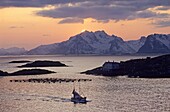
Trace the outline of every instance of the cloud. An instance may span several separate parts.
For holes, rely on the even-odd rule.
[[[166,10],[164,11],[169,10],[170,10],[170,6],[162,6],[156,9],[159,10],[164,10],[162,11]]]
[[[64,6],[66,7],[62,7],[54,9],[41,11],[36,14],[38,15],[47,17],[58,18],[75,18],[73,17],[80,18],[85,18],[83,19],[89,18],[93,18],[97,20],[106,20],[113,19],[115,20],[126,19],[134,12],[129,11],[128,8],[124,7],[125,8],[112,7],[104,6],[100,6],[88,7],[88,8],[80,6],[68,7]]]
[[[37,13],[37,15],[54,18],[82,18],[86,19],[87,18],[91,18],[95,19],[99,22],[108,22],[108,20],[113,20],[117,21],[122,20],[130,20],[138,18],[149,18],[158,16],[159,14],[156,13],[148,10],[144,10],[138,11],[140,9],[136,9],[136,10],[130,7],[122,7],[118,6],[114,7],[110,6],[96,6],[85,8],[87,7],[79,6],[75,6],[69,7],[65,6],[63,7],[56,8],[54,9],[41,11]]]
[[[66,24],[73,23],[79,23],[83,24],[84,22],[84,20],[80,18],[66,18],[62,20],[58,23],[61,24],[65,24],[68,23]]]
[[[153,24],[158,27],[169,27],[170,25],[170,19],[168,20],[159,20],[154,22]]]
[[[0,3],[0,7],[43,7],[49,5],[66,4],[69,3],[76,3],[80,1],[78,0],[1,0]]]
[[[59,6],[61,7],[57,7],[54,9],[48,10],[44,10],[37,13],[37,15],[42,16],[54,18],[58,18],[62,19],[69,18],[83,18],[81,19],[92,18],[96,20],[96,21],[100,23],[101,22],[106,23],[110,20],[116,20],[114,21],[125,20],[132,20],[140,18],[159,18],[160,16],[164,17],[165,15],[149,10],[151,8],[157,7],[159,6],[163,6],[168,7],[166,6],[170,5],[170,1],[168,0],[161,1],[159,0],[147,0],[143,1],[137,0],[114,0],[99,0],[93,1],[88,0],[84,2],[78,2],[80,3],[71,6],[67,5]]]
[[[49,5],[56,7],[51,9],[45,10],[45,9],[38,12],[36,14],[40,16],[48,17],[53,18],[62,19],[59,23],[59,24],[70,23],[84,23],[83,19],[89,18],[93,18],[96,21],[100,23],[106,23],[110,21],[111,20],[117,21],[124,20],[132,20],[140,18],[152,19],[167,18],[166,16],[170,14],[167,13],[163,14],[158,12],[161,10],[166,11],[170,9],[170,0],[1,0],[0,5],[0,7],[45,7]],[[150,10],[154,8],[155,8],[158,7],[156,11]]]
[[[21,26],[11,26],[8,28],[12,29],[23,28],[25,27]]]
[[[108,20],[93,20],[90,22],[97,23],[95,22],[100,23],[108,23],[110,21]]]
[[[44,34],[41,36],[45,37],[49,37],[51,35],[47,34]]]

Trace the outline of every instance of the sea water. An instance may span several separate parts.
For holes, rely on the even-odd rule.
[[[0,112],[170,112],[170,79],[143,79],[135,78],[119,77],[115,78],[111,77],[95,76],[90,75],[80,74],[80,72],[101,66],[106,61],[123,61],[131,59],[141,58],[145,58],[148,56],[64,56],[50,55],[48,56],[0,56],[0,70],[6,71],[10,73],[21,69],[23,68],[16,68],[24,63],[13,64],[8,62],[16,60],[27,60],[31,61],[40,60],[45,60],[60,61],[65,64],[70,66],[68,67],[45,67],[42,69],[52,70],[58,73],[51,74],[31,76],[20,76],[0,77]],[[65,82],[59,83],[31,83],[27,82],[23,83],[15,82],[10,82],[10,80],[17,79],[28,79],[31,78],[80,78],[93,79],[89,82],[71,83],[72,82],[66,83]],[[85,95],[90,102],[87,102],[87,104],[75,104],[70,101],[71,95],[73,88],[74,88],[82,94]]]

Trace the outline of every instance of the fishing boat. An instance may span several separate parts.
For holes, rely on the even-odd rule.
[[[73,95],[73,97],[71,99],[72,102],[77,103],[87,103],[86,97],[82,97],[77,91],[76,92],[74,88],[72,93]]]

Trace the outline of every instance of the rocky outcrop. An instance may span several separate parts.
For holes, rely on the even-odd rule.
[[[21,70],[11,73],[4,72],[0,70],[0,76],[20,76],[33,75],[39,75],[46,74],[57,73],[55,72],[43,69],[23,69],[25,70]]]
[[[97,75],[110,76],[123,76],[144,78],[170,78],[170,54],[167,55],[160,56],[153,58],[148,57],[145,59],[138,59],[130,60],[122,62],[119,63],[120,66],[119,69],[108,70],[108,71],[103,70],[103,67],[98,68],[90,70],[81,73]]]
[[[10,75],[6,72],[4,72],[0,70],[0,76],[7,76]]]
[[[26,65],[17,66],[21,68],[26,67],[66,67],[68,66],[58,61],[33,61],[35,62],[24,64]]]
[[[21,60],[19,61],[11,61],[8,63],[27,63],[32,61],[25,60]]]
[[[25,70],[20,70],[16,72],[12,73],[10,73],[10,76],[14,76],[23,75],[35,75],[48,74],[55,73],[55,72],[43,69],[23,69]]]

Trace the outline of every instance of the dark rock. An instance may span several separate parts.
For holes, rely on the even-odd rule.
[[[32,79],[28,79],[14,80],[10,80],[10,82],[26,82],[39,83],[55,83],[59,82],[57,83],[66,82],[66,83],[70,82],[79,81],[77,82],[84,81],[92,81],[92,79],[72,79],[64,78],[66,79],[58,78],[30,78]]]
[[[122,76],[124,75],[129,77],[150,78],[170,78],[170,54],[166,54],[168,55],[159,56],[154,58],[147,57],[146,59],[139,59],[129,60],[124,62],[120,62],[120,66],[119,69],[117,69],[106,71],[103,70],[102,67],[101,67],[94,69],[83,72],[81,73],[97,75],[110,76]]]
[[[164,56],[160,56],[153,58],[139,59],[131,60],[124,62],[121,63],[121,69],[127,72],[128,77],[132,77],[149,78],[170,78],[170,55],[162,55]]]
[[[23,75],[35,75],[46,74],[55,73],[55,72],[47,70],[41,69],[23,69],[25,70],[20,70],[16,72],[10,74],[10,76],[14,76]]]
[[[10,75],[6,72],[4,72],[0,70],[0,76],[7,76]]]
[[[27,63],[32,61],[25,60],[21,60],[19,61],[12,61],[8,63]]]
[[[99,67],[91,70],[88,70],[84,72],[81,72],[81,74],[90,74],[95,75],[108,76],[116,77],[117,76],[121,76],[125,75],[125,72],[120,69],[113,70],[107,71],[105,71],[101,68],[103,67]]]
[[[24,67],[66,67],[68,66],[58,61],[35,61],[31,63],[29,63],[21,66],[17,66],[21,68]]]

